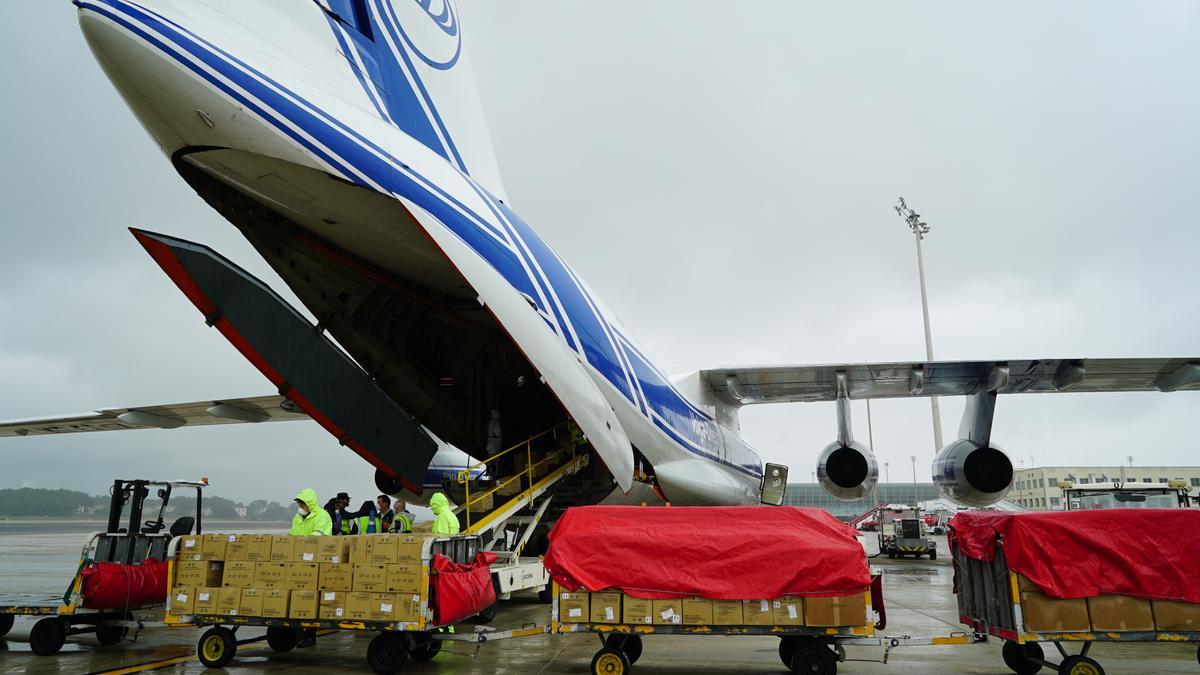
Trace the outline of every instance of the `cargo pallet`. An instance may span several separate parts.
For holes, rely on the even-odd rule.
[[[957,597],[961,621],[983,637],[992,636],[1003,639],[1002,656],[1005,663],[1012,671],[1021,675],[1031,675],[1046,667],[1062,675],[1104,675],[1104,669],[1098,661],[1088,655],[1092,646],[1096,642],[1200,644],[1200,632],[1158,631],[1083,631],[1041,632],[1026,630],[1017,574],[1009,569],[1004,555],[1002,539],[998,539],[995,560],[990,563],[965,557],[956,549],[952,551],[959,581]],[[1052,643],[1061,659],[1057,664],[1048,659],[1041,643]],[[1081,643],[1078,653],[1070,654],[1065,643]],[[1196,657],[1200,661],[1200,645]]]
[[[315,638],[317,631],[353,631],[378,633],[368,645],[367,662],[372,671],[384,675],[399,672],[409,660],[422,661],[432,659],[440,651],[442,639],[453,639],[451,633],[440,633],[446,627],[432,622],[430,575],[430,562],[434,554],[441,553],[455,562],[470,562],[481,549],[481,538],[475,535],[458,535],[444,538],[429,538],[424,541],[421,555],[422,571],[417,618],[413,621],[335,620],[290,618],[277,618],[216,614],[171,615],[172,597],[168,596],[165,625],[177,627],[209,627],[197,641],[197,655],[202,664],[209,668],[222,668],[235,658],[238,646],[256,642],[262,638],[238,640],[236,633],[242,626],[265,627],[268,646],[276,652],[287,652],[298,646],[307,635]],[[174,563],[180,538],[171,541],[168,551],[170,586],[174,588]]]

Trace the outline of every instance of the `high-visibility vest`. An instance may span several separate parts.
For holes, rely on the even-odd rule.
[[[393,530],[397,532],[411,532],[413,524],[412,517],[406,512],[396,512],[393,526]]]
[[[357,519],[358,523],[358,534],[370,534],[379,532],[379,526],[377,522],[376,514],[373,512],[366,516],[362,516]]]

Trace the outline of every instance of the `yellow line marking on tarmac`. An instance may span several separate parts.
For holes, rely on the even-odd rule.
[[[166,658],[126,667],[121,667],[114,669],[90,672],[86,675],[129,675],[156,670],[175,665],[186,663],[197,659],[196,654],[193,652],[185,655]],[[258,644],[239,645],[237,653],[260,649],[265,645],[265,636],[255,639]],[[318,636],[332,634],[334,630],[317,631]]]

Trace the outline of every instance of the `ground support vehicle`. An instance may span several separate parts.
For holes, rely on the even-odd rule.
[[[126,638],[131,628],[136,636],[146,624],[161,621],[163,603],[133,605],[116,609],[91,609],[83,606],[83,571],[94,562],[137,564],[149,558],[163,560],[172,537],[201,531],[202,491],[207,485],[207,481],[158,481],[138,479],[114,481],[106,530],[89,535],[82,548],[80,562],[66,592],[61,596],[8,593],[0,593],[0,638],[10,631],[17,616],[41,616],[30,632],[30,648],[36,655],[46,656],[58,653],[68,637],[91,634],[104,646],[116,645]],[[172,494],[179,489],[195,490],[196,508],[194,515],[178,518],[166,532],[163,517]],[[156,519],[143,521],[143,506],[153,486],[161,503]],[[127,504],[128,519],[121,520]]]
[[[885,554],[890,558],[910,556],[919,557],[927,554],[932,561],[937,558],[936,542],[929,535],[926,523],[919,515],[915,517],[895,517],[884,519],[879,528],[878,540],[879,552]],[[894,515],[884,511],[881,516]]]
[[[426,539],[422,547],[419,610],[413,621],[326,620],[210,614],[170,615],[170,604],[173,598],[168,598],[166,625],[178,627],[209,627],[197,641],[197,654],[204,667],[220,668],[228,664],[235,658],[238,646],[259,641],[260,637],[240,641],[235,633],[243,626],[265,627],[267,644],[276,652],[288,652],[297,646],[306,632],[351,631],[367,631],[376,633],[367,650],[367,662],[373,672],[383,674],[400,672],[409,660],[420,661],[431,659],[440,651],[441,641],[452,634],[440,632],[447,628],[433,622],[434,610],[437,601],[430,582],[430,564],[434,555],[441,553],[457,563],[467,563],[474,559],[481,547],[480,537],[473,535],[458,535],[449,537]],[[175,562],[179,539],[171,541],[167,561]],[[174,574],[172,570],[170,583],[174,587]]]
[[[1163,483],[1128,481],[1076,484],[1070,481],[1059,481],[1057,487],[1063,491],[1064,510],[1082,510],[1124,508],[1195,508],[1198,500],[1190,495],[1191,486],[1185,481],[1173,479]]]

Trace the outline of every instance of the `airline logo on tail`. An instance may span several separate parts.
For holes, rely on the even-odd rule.
[[[437,69],[448,69],[454,66],[461,52],[461,35],[456,11],[450,0],[415,0],[415,2],[403,2],[392,3],[399,15],[398,23],[401,28],[402,35],[410,49],[427,64]],[[441,32],[417,31],[413,34],[403,31],[404,26],[419,26],[427,23],[431,20]],[[422,11],[426,16],[420,16]]]

